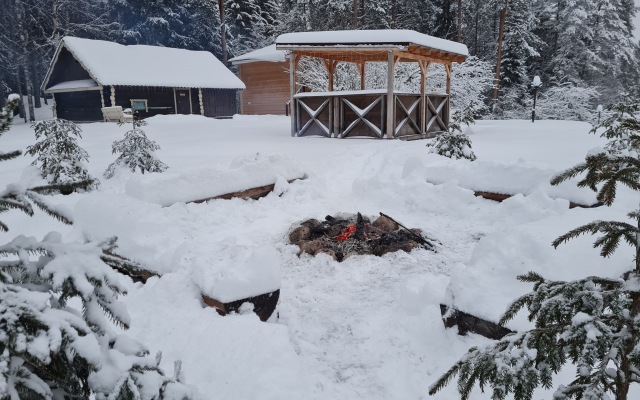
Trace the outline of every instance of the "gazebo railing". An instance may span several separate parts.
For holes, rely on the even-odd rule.
[[[326,92],[299,93],[294,98],[294,106],[295,136],[319,136],[343,138],[354,137],[395,138],[422,135],[432,135],[438,132],[446,131],[449,118],[449,97],[444,94],[429,94],[425,96],[426,104],[422,105],[423,99],[420,94],[402,93],[394,93],[394,117],[393,132],[388,134],[386,121],[387,93],[382,91],[355,91],[353,92]],[[425,108],[425,122],[421,119],[421,107]]]

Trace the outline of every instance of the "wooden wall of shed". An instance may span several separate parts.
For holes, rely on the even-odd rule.
[[[60,52],[58,59],[51,74],[47,87],[50,87],[62,82],[79,80],[92,79],[90,75],[65,47],[63,47]]]
[[[131,107],[131,99],[147,99],[148,112],[139,112],[138,115],[141,118],[147,118],[155,115],[174,114],[175,110],[174,95],[173,88],[157,87],[129,86],[115,86],[115,102],[117,106],[121,106],[124,109]],[[111,86],[104,87],[105,106],[110,106],[110,92]],[[196,112],[194,107],[194,114]]]
[[[285,105],[290,99],[290,86],[289,75],[287,71],[289,67],[288,62],[252,62],[239,65],[239,78],[246,84],[246,89],[240,93],[241,114],[266,114],[285,115]]]
[[[102,121],[103,117],[101,110],[100,90],[91,90],[85,91],[58,93],[54,94],[56,109],[56,114],[58,118],[79,122]]]
[[[203,95],[204,114],[208,117],[230,117],[237,113],[237,89],[202,89]],[[196,113],[196,108],[194,103],[194,113]]]

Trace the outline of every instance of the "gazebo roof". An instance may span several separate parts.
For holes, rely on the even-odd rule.
[[[298,55],[323,56],[340,61],[351,61],[355,60],[372,61],[386,61],[388,50],[397,51],[401,57],[409,59],[414,56],[440,63],[463,62],[468,56],[468,49],[464,44],[431,36],[410,30],[351,30],[347,31],[329,31],[288,33],[279,36],[276,41],[276,49],[281,50],[294,50]]]

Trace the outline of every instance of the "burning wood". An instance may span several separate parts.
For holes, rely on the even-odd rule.
[[[306,253],[313,255],[324,252],[339,261],[356,254],[370,254],[378,256],[391,252],[402,250],[408,252],[417,247],[422,247],[428,250],[435,251],[434,242],[423,237],[420,229],[409,229],[383,213],[373,222],[359,213],[355,216],[325,217],[325,222],[312,219],[303,222],[291,232],[289,238],[291,243],[299,246],[300,250],[299,254]]]

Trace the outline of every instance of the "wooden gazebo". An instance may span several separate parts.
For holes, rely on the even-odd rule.
[[[465,45],[408,30],[361,30],[352,31],[301,32],[281,35],[277,38],[276,49],[290,51],[291,136],[317,135],[340,138],[362,136],[391,138],[432,135],[438,132],[447,130],[449,119],[449,100],[451,81],[451,66],[453,62],[463,62],[469,54]],[[328,72],[328,92],[317,92],[297,93],[296,71],[301,57],[314,57],[322,60]],[[399,62],[417,62],[421,74],[420,93],[407,93],[394,90],[395,69]],[[360,75],[360,91],[334,91],[333,83],[336,66],[340,62],[355,63]],[[380,90],[365,90],[366,62],[387,62],[387,88]],[[446,72],[446,93],[426,93],[426,75],[431,63],[443,64]]]

